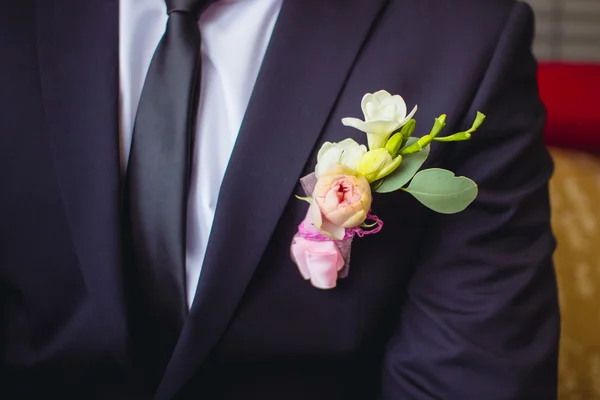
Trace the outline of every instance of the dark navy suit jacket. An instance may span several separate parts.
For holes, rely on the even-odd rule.
[[[555,243],[551,232],[547,182],[554,168],[541,137],[546,114],[538,96],[535,61],[530,51],[533,29],[531,8],[510,0],[285,0],[221,188],[215,221],[196,298],[178,344],[160,382],[144,382],[144,372],[131,353],[122,251],[118,133],[118,0],[22,0],[1,2],[0,9],[0,393],[1,399],[42,398],[112,399],[248,399],[275,400],[338,399],[549,400],[556,396],[559,320],[555,279],[551,258]],[[468,128],[478,110],[489,117],[470,142],[434,146],[426,166],[441,166],[472,178],[480,185],[479,198],[463,213],[450,216],[434,214],[404,192],[374,198],[374,209],[386,224],[382,233],[355,241],[350,275],[331,291],[319,291],[303,281],[290,258],[289,243],[307,207],[295,199],[299,178],[313,169],[319,144],[349,137],[364,141],[363,133],[341,125],[341,117],[360,116],[360,97],[379,88],[403,95],[410,105],[419,104],[417,133],[427,133],[437,115],[448,113],[448,132]]]

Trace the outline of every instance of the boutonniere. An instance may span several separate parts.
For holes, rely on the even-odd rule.
[[[383,222],[372,212],[373,192],[383,194],[401,190],[411,195],[428,208],[438,213],[451,214],[461,212],[476,198],[478,191],[476,183],[465,177],[457,177],[450,171],[438,168],[419,170],[428,157],[431,143],[436,142],[451,142],[468,140],[484,121],[485,115],[478,112],[471,129],[446,136],[439,136],[445,125],[446,114],[436,118],[433,127],[429,133],[419,138],[412,136],[416,126],[415,116],[417,105],[407,116],[407,108],[403,97],[382,90],[373,94],[365,94],[361,104],[365,119],[343,118],[342,123],[366,133],[368,147],[351,139],[346,139],[338,143],[325,142],[317,154],[317,164],[313,173],[300,180],[306,197],[296,196],[310,204],[306,217],[300,224],[291,244],[291,255],[302,276],[316,287],[322,289],[334,288],[338,279],[346,277],[349,270],[351,245],[354,238],[378,233],[383,227]]]

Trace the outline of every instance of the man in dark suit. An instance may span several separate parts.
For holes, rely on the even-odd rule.
[[[0,5],[0,243],[0,398],[155,399],[503,399],[549,399],[556,398],[559,322],[547,184],[553,168],[542,137],[545,115],[536,86],[536,63],[530,51],[534,17],[529,6],[508,0],[286,0],[265,8],[258,26],[238,15],[258,11],[260,1],[224,2],[203,13],[196,1],[168,1],[152,26],[133,32],[136,7],[124,1],[19,0]],[[360,115],[360,97],[381,89],[400,94],[411,104],[419,104],[419,133],[443,113],[448,113],[448,132],[467,128],[478,110],[488,115],[486,122],[470,141],[433,147],[426,166],[441,166],[478,182],[479,198],[464,212],[451,216],[434,214],[402,192],[374,198],[374,207],[386,225],[381,233],[354,242],[351,273],[332,290],[317,290],[302,279],[290,257],[289,244],[307,208],[293,197],[301,192],[297,180],[314,169],[319,144],[351,137],[364,143],[363,133],[341,126],[340,118]],[[218,24],[236,15],[258,33],[249,46],[221,44],[238,23]],[[227,84],[253,68],[226,71],[244,51],[259,58],[256,76],[240,79],[240,87]],[[233,136],[223,164],[206,151],[205,140],[215,128],[218,138]],[[224,165],[210,176],[225,175],[212,187],[201,177],[205,167]],[[233,87],[247,92],[247,103],[228,108],[228,98],[243,98]],[[217,192],[218,202],[203,209],[203,194]],[[151,20],[152,11],[135,21]],[[208,232],[189,227],[213,226]]]

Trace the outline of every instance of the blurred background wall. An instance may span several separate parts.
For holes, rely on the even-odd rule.
[[[600,61],[600,0],[527,0],[533,7],[537,16],[535,51],[538,57],[543,60]]]
[[[559,374],[559,400],[600,400],[600,0],[526,0],[532,5],[536,14],[536,35],[534,51],[539,61],[538,77],[541,97],[549,113],[544,135],[555,164],[555,173],[550,183],[550,193],[552,204],[552,223],[558,246],[554,256],[559,289],[562,321]]]

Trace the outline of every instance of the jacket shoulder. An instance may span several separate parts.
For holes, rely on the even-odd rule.
[[[387,16],[392,20],[400,21],[410,19],[414,23],[427,26],[429,31],[437,32],[447,37],[478,36],[482,39],[493,37],[497,37],[509,20],[511,14],[517,10],[533,16],[533,12],[528,4],[513,0],[390,0],[386,12]]]

